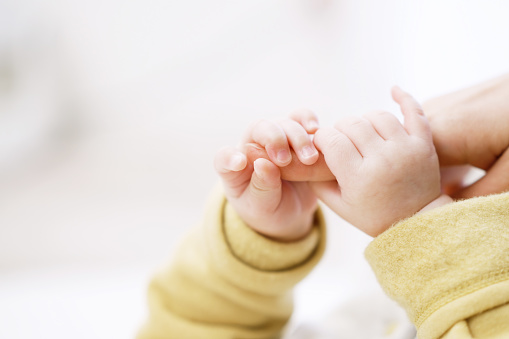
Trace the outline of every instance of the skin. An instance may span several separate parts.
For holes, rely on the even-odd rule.
[[[229,147],[224,148],[217,153],[214,161],[215,167],[222,180],[227,199],[242,219],[253,229],[263,235],[279,241],[286,242],[296,241],[304,237],[310,232],[314,213],[317,207],[317,199],[310,187],[308,182],[295,182],[281,179],[281,169],[296,160],[304,166],[314,164],[319,159],[319,154],[309,135],[317,130],[318,124],[316,116],[310,111],[303,110],[292,113],[289,118],[278,121],[261,120],[251,125],[248,129],[239,148]],[[264,152],[265,158],[252,158],[245,155],[254,143]]]
[[[440,162],[443,167],[443,182],[444,190],[459,199],[468,198],[503,192],[509,190],[509,124],[509,73],[502,76],[469,88],[464,89],[429,100],[423,105],[424,111],[429,119],[433,134],[433,140],[436,147]],[[467,187],[462,186],[463,178],[471,166],[486,170],[486,175],[475,183]]]
[[[504,192],[509,190],[509,124],[509,74],[487,82],[430,100],[423,104],[423,110],[428,118],[431,128],[434,143],[441,167],[442,181],[442,190],[456,199],[462,199]],[[329,169],[320,153],[319,160],[311,166],[306,166],[295,160],[281,170],[282,179],[298,181],[329,181],[334,179],[334,175]],[[486,171],[486,175],[476,182],[468,186],[463,186],[463,180],[471,167],[476,167]],[[268,158],[263,150],[254,146],[246,153],[250,159],[263,158]]]
[[[334,128],[324,128],[317,131],[314,138],[315,145],[324,155],[326,163],[335,177],[335,181],[312,182],[311,186],[318,197],[335,212],[347,221],[366,233],[375,237],[400,220],[422,211],[449,203],[453,200],[441,193],[438,157],[434,148],[430,127],[420,105],[407,93],[396,87],[392,91],[393,98],[400,106],[406,122],[402,125],[392,114],[385,112],[376,112],[366,115],[362,118],[348,118],[337,123]]]
[[[503,192],[509,190],[509,91],[509,74],[479,85],[433,99],[425,103],[422,109],[411,96],[397,88],[393,89],[393,97],[400,105],[405,117],[404,129],[408,135],[406,142],[391,135],[384,135],[379,131],[392,124],[392,132],[398,134],[395,121],[382,112],[373,112],[360,121],[348,120],[336,124],[336,131],[320,130],[315,137],[315,143],[320,152],[309,157],[309,148],[304,152],[304,146],[310,147],[296,123],[308,134],[316,133],[318,124],[315,114],[308,111],[295,112],[287,122],[272,123],[263,121],[251,126],[239,150],[225,148],[216,155],[216,167],[224,182],[228,198],[245,221],[254,229],[260,233],[281,241],[294,241],[303,237],[310,231],[312,214],[316,207],[316,197],[311,194],[311,189],[340,215],[370,235],[376,236],[400,219],[438,207],[451,202],[450,195],[455,198],[467,198]],[[363,184],[358,174],[362,173],[373,176],[367,182],[377,184],[373,178],[378,178],[382,184],[391,182],[394,190],[406,186],[400,182],[392,182],[394,172],[387,170],[388,164],[398,164],[398,154],[406,154],[411,161],[414,156],[428,155],[427,162],[437,156],[441,166],[441,190],[449,195],[442,194],[425,204],[426,200],[438,192],[435,184],[422,188],[426,194],[424,199],[412,199],[412,194],[398,198],[402,205],[394,204],[392,216],[382,214],[372,220],[364,216],[371,214],[365,211],[349,212],[346,207],[362,206],[362,193],[350,193],[357,190],[376,198],[380,205],[386,204],[382,210],[391,211],[386,202],[395,193],[386,188],[377,193],[367,193],[369,185]],[[483,178],[468,187],[462,185],[463,179],[471,166],[483,169],[487,172]],[[376,138],[367,139],[358,130],[361,126],[373,136],[366,119],[385,143],[400,143],[400,153],[381,143]],[[395,166],[402,177],[419,173],[419,167],[410,161],[405,166]],[[362,162],[342,136],[345,146],[350,153],[336,149],[339,145],[337,133],[343,133],[362,157]],[[354,188],[342,178],[349,167],[351,178],[360,179]],[[370,147],[380,153],[368,161],[360,149],[371,154]],[[417,132],[419,119],[426,121],[423,112],[429,117],[429,124],[421,123],[421,132]],[[382,166],[383,179],[374,169],[377,160]],[[430,133],[437,154],[430,156]],[[407,185],[413,189],[422,183],[408,179]],[[435,168],[429,162],[426,167],[436,176]],[[324,135],[334,141],[323,142]],[[342,160],[346,165],[344,170],[340,165]],[[407,169],[415,166],[416,172]],[[436,183],[435,177],[429,179]],[[421,194],[416,190],[414,196]],[[417,153],[409,152],[413,148]]]
[[[313,214],[317,207],[317,196],[340,216],[369,235],[376,236],[399,220],[431,207],[436,207],[452,201],[448,197],[441,195],[438,159],[433,144],[429,125],[418,103],[406,93],[395,87],[392,98],[400,105],[405,118],[404,127],[392,114],[385,112],[374,112],[362,118],[351,118],[338,122],[334,128],[324,128],[317,130],[318,123],[315,115],[307,110],[293,113],[290,118],[275,122],[264,120],[256,122],[249,127],[239,148],[227,147],[218,152],[215,159],[215,167],[222,179],[227,198],[242,219],[252,228],[261,234],[279,241],[296,241],[306,236],[311,231]],[[301,171],[311,168],[327,168],[329,181],[310,182],[306,181],[292,181],[282,177],[283,169],[293,166]],[[309,136],[315,132],[314,143]]]

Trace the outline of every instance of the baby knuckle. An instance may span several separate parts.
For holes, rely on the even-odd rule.
[[[383,118],[389,116],[387,115],[392,115],[389,112],[381,110],[376,110],[364,115],[364,119],[365,118],[369,120],[379,118]]]
[[[422,108],[419,104],[416,104],[414,108],[416,113],[419,115],[424,116],[424,112]]]
[[[317,118],[316,114],[311,110],[306,108],[303,108],[295,110],[289,114],[289,118],[290,118],[293,120],[299,120],[302,118]]]
[[[345,130],[350,128],[355,127],[367,121],[366,119],[358,117],[349,117],[339,121],[334,125],[336,129],[341,130]]]
[[[265,128],[271,124],[273,123],[268,120],[263,118],[264,119],[260,119],[254,122],[253,126],[257,129],[261,129]]]
[[[349,126],[353,128],[368,124],[368,120],[364,118],[356,117],[358,118],[353,119],[349,122]]]
[[[247,129],[245,133],[247,135],[251,135],[260,127],[258,127],[260,124],[262,120],[260,119],[258,120],[257,120],[250,122]]]
[[[310,138],[306,135],[299,135],[295,137],[294,136],[293,144],[298,147],[301,146],[299,147],[305,146],[311,144],[311,142]]]
[[[345,143],[345,138],[344,136],[340,134],[335,134],[330,140],[329,145],[329,149],[335,151],[333,152],[337,152],[341,151],[344,147]]]

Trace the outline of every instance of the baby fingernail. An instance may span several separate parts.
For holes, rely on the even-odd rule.
[[[257,160],[254,161],[253,165],[255,173],[258,173],[256,174],[260,175],[261,171],[260,163],[257,158]]]
[[[314,120],[309,120],[311,121],[308,121],[307,125],[310,130],[314,129],[318,129],[319,127],[318,123]]]
[[[317,152],[316,150],[309,146],[305,146],[302,150],[301,152],[302,152],[303,157],[308,158],[309,158],[315,155]]]
[[[277,160],[281,163],[286,163],[290,161],[291,160],[291,156],[289,152],[286,150],[279,150],[277,154]]]
[[[230,160],[230,164],[231,170],[239,170],[244,160],[242,155],[238,154],[234,154],[231,158]]]

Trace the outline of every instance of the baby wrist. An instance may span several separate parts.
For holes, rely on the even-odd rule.
[[[440,196],[429,203],[416,213],[417,214],[425,213],[426,212],[431,210],[448,204],[454,202],[454,200],[449,196],[445,194],[441,194]]]
[[[224,238],[230,250],[234,253],[235,257],[249,266],[256,269],[268,271],[276,271],[285,270],[300,264],[304,262],[312,256],[316,249],[323,240],[325,234],[323,214],[317,212],[312,226],[309,233],[301,240],[290,242],[284,242],[265,236],[248,225],[242,219],[231,205],[226,204],[224,211],[224,223],[222,229],[224,233]]]
[[[302,223],[298,225],[290,224],[292,225],[281,225],[281,229],[267,229],[263,227],[258,228],[248,224],[248,226],[261,235],[271,240],[283,243],[288,243],[297,242],[309,236],[313,227],[314,219],[314,214],[304,216],[303,215],[301,219]]]

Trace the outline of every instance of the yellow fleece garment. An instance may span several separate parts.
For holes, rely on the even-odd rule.
[[[149,319],[138,335],[138,339],[159,338],[176,338],[183,339],[280,338],[293,309],[291,290],[319,262],[325,247],[325,224],[321,212],[316,213],[314,229],[308,237],[293,243],[280,243],[261,236],[245,225],[218,190],[211,200],[202,223],[182,241],[169,266],[156,275],[149,287]],[[402,305],[417,328],[419,339],[437,338],[448,339],[486,338],[493,339],[509,338],[509,193],[454,203],[401,221],[379,236],[367,247],[366,256],[386,293]]]
[[[405,308],[409,317],[418,329],[418,338],[509,338],[509,235],[509,193],[486,197],[471,199],[447,205],[413,217],[400,222],[376,238],[367,248],[366,256],[385,292]]]
[[[292,288],[309,273],[322,257],[325,246],[325,222],[321,212],[316,212],[315,224],[310,234],[300,241],[289,243],[281,243],[262,236],[251,229],[242,221],[228,203],[221,192],[217,190],[211,200],[202,223],[196,228],[182,241],[169,266],[158,273],[149,286],[149,319],[138,335],[138,339],[153,338],[197,339],[264,338],[279,338],[293,311]]]

